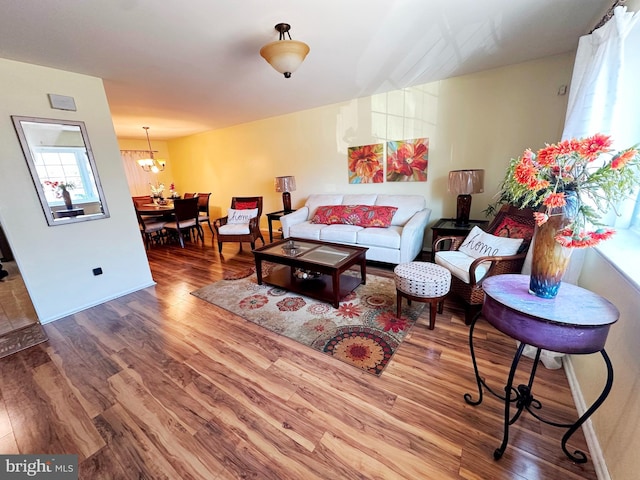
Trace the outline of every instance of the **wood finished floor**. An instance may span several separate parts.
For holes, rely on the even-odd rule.
[[[0,360],[0,453],[78,453],[81,479],[448,479],[596,479],[592,461],[578,466],[566,458],[559,446],[564,430],[542,424],[527,413],[511,428],[510,442],[502,459],[496,462],[491,455],[502,439],[503,404],[489,394],[478,408],[466,405],[462,397],[467,391],[477,396],[468,346],[468,331],[456,302],[447,301],[433,331],[429,330],[427,308],[380,378],[371,375],[270,332],[190,295],[191,291],[253,264],[248,244],[240,254],[236,245],[226,245],[221,258],[207,233],[206,244],[152,247],[148,255],[156,286],[120,298],[46,325],[49,341]],[[503,386],[516,345],[480,319],[476,328],[475,343],[481,372],[493,387]],[[539,368],[534,391],[547,416],[562,422],[575,421],[576,413],[564,371]],[[569,450],[588,450],[581,430],[568,443]],[[392,270],[369,265],[368,273],[390,275]]]
[[[38,322],[38,318],[19,270],[15,261],[2,262],[3,268],[10,274],[0,282],[0,336]]]

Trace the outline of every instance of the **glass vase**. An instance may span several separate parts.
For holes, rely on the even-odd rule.
[[[65,204],[66,209],[69,210],[73,209],[73,206],[70,194],[66,189],[62,189],[62,197]]]
[[[572,248],[565,247],[558,243],[555,238],[558,232],[571,223],[577,210],[577,197],[575,192],[565,192],[567,204],[563,207],[552,209],[548,221],[536,227],[531,268],[529,292],[539,297],[550,299],[555,298],[561,285],[562,278],[569,264]]]

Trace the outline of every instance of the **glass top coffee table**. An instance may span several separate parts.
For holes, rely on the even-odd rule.
[[[253,250],[258,284],[266,283],[313,298],[331,303],[337,309],[340,299],[347,295],[359,285],[366,283],[366,260],[365,255],[368,248],[295,238],[288,238]],[[268,261],[279,265],[263,278],[262,273],[262,261]],[[350,267],[360,264],[360,277],[344,274]]]

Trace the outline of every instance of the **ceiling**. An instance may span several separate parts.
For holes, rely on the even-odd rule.
[[[560,53],[575,49],[579,36],[588,33],[613,1],[609,0],[169,0],[113,0],[101,2],[82,0],[2,0],[0,19],[0,57],[103,78],[117,136],[121,138],[144,138],[143,126],[149,126],[151,138],[168,139],[275,116]],[[291,24],[291,37],[309,44],[310,52],[302,66],[287,80],[268,65],[257,53],[263,44],[279,39],[274,26],[282,21]],[[74,92],[51,92],[65,95]]]

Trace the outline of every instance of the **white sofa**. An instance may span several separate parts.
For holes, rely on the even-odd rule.
[[[432,211],[426,207],[426,199],[420,195],[350,194],[315,194],[309,196],[304,207],[280,218],[284,238],[290,237],[319,240],[336,243],[350,244],[368,247],[366,258],[373,261],[395,264],[413,261],[422,250],[424,233]],[[398,209],[393,216],[390,227],[385,228],[373,227],[367,228],[353,225],[337,224],[330,225],[310,223],[318,207],[328,205],[369,205],[392,206]]]

